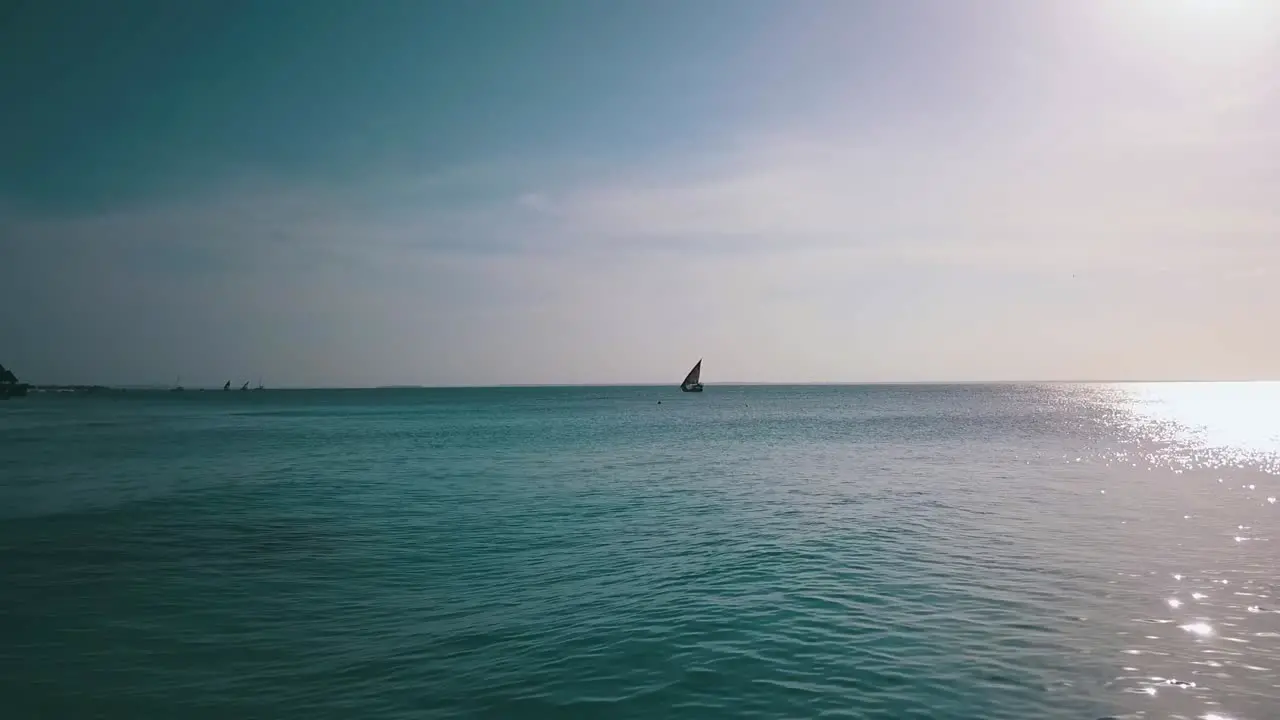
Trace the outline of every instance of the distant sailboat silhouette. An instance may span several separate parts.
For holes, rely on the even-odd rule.
[[[247,391],[249,388],[249,383],[247,380],[240,389],[240,391]]]
[[[698,361],[685,378],[680,387],[683,392],[703,392],[703,386],[700,382],[700,375],[702,359]]]
[[[12,397],[21,397],[27,394],[28,386],[20,382],[14,373],[0,365],[0,400],[4,400]]]
[[[229,379],[224,385],[222,389],[224,390],[222,391],[229,391],[231,386],[231,383]]]

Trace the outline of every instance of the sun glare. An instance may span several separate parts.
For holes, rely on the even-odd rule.
[[[1138,21],[1156,27],[1166,27],[1217,33],[1239,31],[1250,32],[1260,25],[1268,25],[1274,22],[1280,14],[1280,4],[1273,0],[1139,0],[1131,3],[1115,4],[1131,12]]]
[[[1179,12],[1200,15],[1222,15],[1239,14],[1262,10],[1267,4],[1272,4],[1271,0],[1146,0],[1146,4],[1156,7],[1163,11],[1170,12]]]
[[[1278,34],[1280,30],[1280,0],[1134,0],[1130,2],[1101,2],[1091,7],[1104,13],[1103,28],[1120,46],[1149,59],[1169,72],[1198,71],[1251,77],[1269,73],[1276,59]]]
[[[1174,5],[1179,4],[1185,8],[1194,11],[1206,12],[1226,11],[1239,8],[1244,3],[1239,0],[1182,0]]]

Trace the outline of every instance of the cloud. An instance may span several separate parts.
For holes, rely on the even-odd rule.
[[[698,153],[661,154],[609,166],[576,158],[482,164],[415,176],[385,172],[330,186],[248,175],[211,193],[62,216],[34,216],[0,204],[0,334],[13,343],[4,361],[25,376],[100,382],[168,381],[181,373],[189,384],[263,375],[269,383],[322,384],[663,381],[703,354],[719,378],[762,380],[903,379],[1103,375],[1151,361],[1256,373],[1276,356],[1244,316],[1280,306],[1265,269],[1280,266],[1279,176],[1280,135],[1254,119],[1257,102],[1217,105],[1171,117],[1142,106],[1115,106],[1033,123],[1017,131],[967,126],[937,133],[886,130],[869,135],[824,126],[780,128]],[[1211,327],[1220,339],[1213,351],[1186,349],[1186,338]],[[1106,280],[1069,284],[1073,274]]]
[[[1164,264],[1195,267],[1207,262],[1275,259],[1277,250],[1270,240],[1280,228],[1280,218],[1258,184],[1280,191],[1277,179],[1263,180],[1254,175],[1241,148],[1224,139],[1206,148],[1206,140],[1157,146],[1144,131],[1092,135],[1034,145],[990,141],[965,147],[948,147],[945,140],[893,147],[875,147],[833,138],[821,143],[773,142],[748,148],[714,172],[685,173],[677,166],[606,184],[584,184],[524,204],[554,222],[560,235],[612,248],[644,248],[656,252],[836,252],[860,263],[985,266],[1029,271],[1068,264],[1125,269],[1147,268],[1156,254]],[[1248,153],[1280,145],[1272,137],[1247,145]]]

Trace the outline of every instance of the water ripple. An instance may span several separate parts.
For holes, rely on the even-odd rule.
[[[0,635],[0,688],[14,717],[523,717],[1140,718],[1268,718],[1280,693],[1280,574],[1273,559],[1277,485],[1265,428],[1232,433],[1215,421],[1202,387],[1189,415],[1182,388],[1111,386],[872,387],[868,388],[717,388],[696,399],[658,388],[257,394],[251,399],[35,400],[1,415],[0,490]],[[1235,388],[1225,389],[1231,408],[1246,402]]]

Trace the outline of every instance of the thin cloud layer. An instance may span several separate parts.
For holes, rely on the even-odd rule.
[[[695,357],[705,357],[708,381],[801,381],[1272,377],[1280,366],[1280,345],[1263,326],[1280,311],[1280,211],[1280,96],[1271,69],[1280,52],[1259,30],[1241,31],[1235,53],[1188,21],[1159,26],[1096,4],[1000,4],[979,24],[972,6],[861,9],[841,4],[782,11],[723,61],[722,109],[691,110],[677,90],[646,89],[697,116],[687,123],[692,140],[629,145],[635,126],[574,124],[574,108],[590,118],[613,117],[585,98],[563,112],[565,140],[508,154],[479,142],[455,153],[465,162],[387,162],[383,152],[339,175],[271,164],[221,165],[200,183],[78,206],[0,200],[0,329],[7,365],[35,381],[210,384],[259,377],[274,385],[674,382]],[[873,26],[901,43],[849,42],[848,28]],[[718,77],[709,54],[696,78]],[[591,129],[598,141],[574,141]]]

